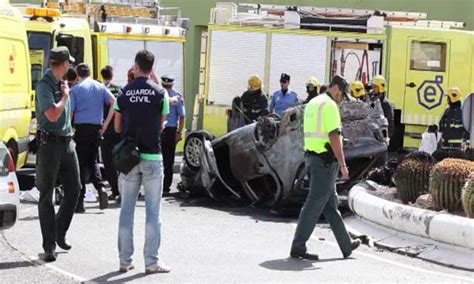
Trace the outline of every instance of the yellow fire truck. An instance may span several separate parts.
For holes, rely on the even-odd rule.
[[[134,57],[137,51],[144,49],[152,50],[156,57],[156,73],[161,74],[168,74],[175,77],[175,88],[184,94],[184,47],[186,31],[189,25],[189,20],[181,17],[179,8],[168,8],[156,6],[154,1],[148,0],[137,0],[132,3],[128,1],[115,1],[111,4],[106,1],[77,1],[71,0],[66,3],[47,2],[45,7],[20,5],[25,16],[30,52],[32,85],[33,89],[48,67],[47,57],[50,49],[59,46],[67,46],[76,60],[76,64],[84,62],[92,66],[95,79],[100,79],[100,70],[106,65],[113,65],[115,73],[115,83],[124,86],[127,82],[127,71],[133,64]],[[34,112],[34,96],[32,96],[32,106]]]
[[[391,140],[396,148],[417,148],[427,125],[436,123],[447,104],[444,96],[449,86],[458,86],[465,96],[474,90],[474,32],[461,30],[463,23],[428,20],[426,14],[418,13],[308,7],[289,7],[276,5],[236,4],[228,2],[218,4],[211,10],[211,21],[207,31],[203,36],[203,46],[201,62],[200,94],[196,99],[193,127],[204,128],[217,135],[226,133],[226,112],[235,96],[241,95],[246,88],[248,78],[253,74],[259,74],[263,79],[265,93],[270,94],[279,89],[279,75],[286,72],[292,77],[290,88],[296,91],[300,100],[306,99],[305,82],[309,76],[315,76],[323,83],[327,83],[334,74],[344,75],[348,80],[360,79],[367,82],[375,75],[384,74],[388,85],[387,94],[390,101],[395,105],[396,136]]]

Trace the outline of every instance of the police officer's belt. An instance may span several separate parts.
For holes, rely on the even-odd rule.
[[[329,164],[337,161],[332,151],[327,151],[320,153],[315,153],[317,152],[307,150],[306,153],[309,156],[316,156],[323,160],[326,164]]]
[[[40,130],[38,131],[39,135],[39,139],[40,141],[53,142],[63,142],[68,143],[72,140],[72,136],[61,136],[55,135],[46,131]]]

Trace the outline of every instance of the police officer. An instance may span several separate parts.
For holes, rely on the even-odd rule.
[[[460,149],[462,146],[463,138],[467,137],[466,132],[463,126],[462,118],[461,99],[461,93],[459,87],[453,87],[448,90],[447,101],[448,99],[448,107],[443,114],[439,122],[439,129],[442,134],[441,141],[441,147],[456,148]]]
[[[117,200],[119,203],[118,177],[118,173],[114,167],[112,163],[112,152],[113,148],[120,140],[120,135],[115,132],[113,124],[112,119],[107,126],[104,122],[103,129],[104,129],[103,136],[103,140],[101,146],[101,152],[104,165],[104,171],[106,178],[108,182],[111,187],[111,195],[109,196],[109,200]],[[121,87],[113,83],[114,71],[112,66],[106,65],[101,71],[101,75],[103,79],[104,84],[116,98],[121,88]],[[104,121],[107,122],[107,116],[110,110],[110,105],[105,103],[104,108]]]
[[[91,181],[98,192],[99,198],[99,205],[101,210],[108,207],[108,198],[106,194],[103,190],[103,186],[101,182],[100,172],[96,170],[96,164],[98,155],[98,151],[101,141],[102,128],[109,125],[114,113],[113,107],[111,108],[105,122],[103,123],[104,104],[113,105],[115,102],[115,98],[105,86],[105,85],[90,78],[90,69],[87,64],[81,63],[76,68],[80,80],[76,86],[71,90],[72,108],[74,116],[75,140],[77,144],[77,151],[80,168],[80,173],[82,188],[76,208],[76,213],[85,213],[84,202],[86,184]]]
[[[315,77],[311,77],[307,80],[306,85],[306,90],[308,95],[305,101],[304,100],[304,104],[308,103],[309,101],[318,95],[319,95],[320,88],[320,84],[319,80]]]
[[[370,99],[373,103],[379,101],[383,110],[384,115],[388,122],[388,126],[389,138],[392,137],[395,129],[394,120],[394,109],[392,105],[386,97],[386,82],[384,77],[380,75],[372,77],[371,84],[372,90],[370,94]]]
[[[248,81],[248,89],[243,93],[241,97],[241,101],[243,109],[244,119],[245,124],[250,124],[257,120],[259,117],[264,116],[268,114],[268,102],[267,97],[262,90],[262,81],[259,75],[252,75]]]
[[[343,179],[348,179],[349,175],[343,152],[341,132],[341,120],[338,105],[344,98],[349,83],[342,77],[337,75],[331,81],[328,92],[320,95],[313,99],[306,105],[304,115],[304,147],[306,152],[305,159],[305,164],[310,180],[310,191],[300,214],[290,254],[292,257],[306,259],[317,260],[319,255],[307,253],[306,243],[310,237],[322,213],[329,223],[345,259],[349,257],[354,249],[360,245],[360,240],[352,241],[346,229],[338,209],[338,203],[335,184],[338,172],[340,171]]]
[[[165,127],[161,135],[161,143],[164,169],[163,192],[164,196],[169,194],[173,176],[173,169],[175,157],[176,144],[182,139],[182,134],[184,126],[185,113],[184,100],[182,95],[173,88],[174,82],[174,78],[168,75],[164,75],[161,77],[162,85],[167,91],[170,98],[178,97],[178,103],[170,106],[169,114],[167,115],[167,119],[165,123]]]
[[[360,101],[365,101],[366,99],[366,91],[364,87],[364,84],[360,81],[353,81],[350,85],[351,96]]]
[[[56,257],[55,249],[57,244],[60,248],[67,250],[71,249],[71,245],[66,240],[66,233],[70,225],[74,212],[80,188],[79,169],[75,146],[72,140],[71,111],[69,96],[69,87],[67,82],[61,80],[67,73],[70,62],[76,61],[70,55],[69,50],[65,47],[59,47],[51,50],[49,56],[50,68],[38,83],[36,90],[36,110],[38,127],[37,140],[39,144],[36,167],[36,184],[40,192],[40,198],[38,207],[41,230],[43,238],[44,260],[48,262],[55,261]],[[56,216],[52,202],[53,190],[58,178],[63,186],[64,196]]]
[[[270,112],[276,113],[277,115],[282,116],[284,111],[296,105],[298,102],[297,94],[289,88],[290,80],[290,75],[283,73],[281,74],[280,83],[281,89],[275,92],[271,100],[270,108]]]

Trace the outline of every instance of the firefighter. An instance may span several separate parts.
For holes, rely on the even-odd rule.
[[[379,101],[383,110],[384,115],[388,122],[388,126],[389,138],[391,138],[394,132],[394,109],[392,105],[386,97],[386,82],[384,77],[380,75],[376,75],[378,76],[373,77],[370,83],[372,88],[369,98],[373,102]]]
[[[242,102],[245,124],[250,124],[257,120],[259,117],[264,116],[268,114],[268,103],[267,96],[263,93],[262,88],[262,81],[259,75],[252,75],[248,81],[248,90],[243,93],[242,97]]]
[[[334,233],[344,258],[349,257],[353,251],[360,245],[360,240],[351,240],[338,209],[338,201],[335,182],[340,170],[343,179],[349,179],[349,173],[345,161],[342,145],[341,129],[342,125],[338,104],[342,102],[347,92],[348,84],[343,77],[336,75],[331,81],[328,92],[320,95],[313,99],[306,106],[304,114],[304,134],[305,164],[310,180],[310,186],[309,193],[300,214],[290,253],[290,257],[314,260],[318,260],[318,255],[307,252],[306,243],[309,239],[321,215],[324,214],[325,218],[329,223]]]
[[[360,101],[365,101],[366,99],[366,92],[363,83],[360,81],[353,81],[350,86],[351,94],[354,98]]]
[[[462,144],[462,140],[466,137],[466,133],[464,129],[462,120],[461,97],[461,93],[459,87],[453,87],[448,90],[447,98],[449,106],[448,107],[443,114],[439,122],[439,129],[442,134],[441,139],[441,147],[461,148]]]
[[[290,81],[290,77],[288,74],[282,73],[280,79],[280,83],[281,89],[275,92],[272,97],[270,107],[270,112],[278,114],[276,115],[282,116],[285,111],[289,108],[295,106],[298,102],[298,98],[296,93],[289,88]]]
[[[321,87],[320,84],[319,80],[315,77],[311,77],[307,80],[306,84],[306,88],[308,96],[304,102],[304,104],[308,103],[311,99],[319,95],[320,87]]]

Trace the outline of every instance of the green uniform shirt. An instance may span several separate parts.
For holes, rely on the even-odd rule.
[[[38,127],[39,130],[46,131],[54,135],[61,136],[72,136],[71,115],[71,103],[69,99],[66,104],[63,112],[56,122],[50,122],[45,115],[44,111],[55,107],[55,103],[59,102],[62,97],[58,80],[52,74],[51,70],[48,70],[43,77],[37,84],[36,89],[36,112]]]
[[[319,154],[327,151],[326,144],[330,143],[329,136],[330,132],[339,131],[342,127],[339,108],[335,101],[331,98],[329,94],[325,93],[314,98],[306,105],[304,116],[304,149],[308,151],[312,151]]]

